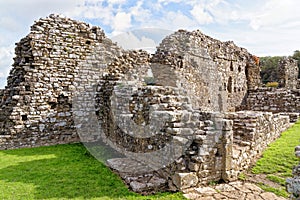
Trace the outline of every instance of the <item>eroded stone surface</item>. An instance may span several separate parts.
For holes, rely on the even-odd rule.
[[[300,193],[300,162],[296,167],[295,165],[292,172],[294,177],[286,179],[286,187],[287,191],[291,194],[290,197],[292,199],[299,199]],[[298,147],[295,147],[295,156],[300,157],[299,154],[300,146],[296,146]]]
[[[254,184],[245,182],[241,182],[236,182],[220,184],[219,184],[215,186],[209,186],[197,188],[195,188],[192,190],[184,190],[184,196],[189,199],[198,200],[207,199],[218,200],[223,199],[230,200],[237,199],[242,200],[240,199],[247,200],[284,200],[285,198],[277,196],[273,193],[267,192],[264,191]]]

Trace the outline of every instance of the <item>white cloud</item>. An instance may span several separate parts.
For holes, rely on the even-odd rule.
[[[139,49],[150,50],[152,54],[154,52],[153,50],[157,45],[154,40],[153,40],[149,38],[143,37],[140,39],[137,37],[131,32],[127,32],[116,36],[111,39],[115,42],[116,42],[125,49],[134,49],[138,50]]]
[[[113,26],[114,30],[112,34],[115,35],[125,31],[131,27],[131,14],[129,13],[121,12],[116,14],[113,20]]]
[[[167,5],[165,4],[174,3],[187,2],[189,1],[179,0],[158,0],[157,2],[160,4]]]
[[[192,16],[196,19],[199,24],[208,24],[213,22],[214,21],[213,18],[210,13],[206,11],[204,6],[199,4],[200,5],[195,5],[191,11]]]
[[[234,4],[230,4],[226,2],[228,1],[222,0],[209,0],[211,1],[205,0],[202,0],[198,1],[191,1],[190,3],[193,7],[191,11],[190,12],[192,16],[196,19],[199,24],[210,24],[215,22],[217,23],[224,24],[233,19],[233,18],[237,18],[237,14],[234,7]]]
[[[290,0],[284,0],[286,1],[278,0],[267,0],[265,4],[253,15],[250,22],[250,26],[255,30],[262,28],[270,27],[273,28],[284,25],[286,24],[284,23],[299,22],[300,16],[299,8],[300,6],[300,1]]]
[[[130,13],[134,18],[137,22],[141,22],[144,23],[149,20],[151,20],[151,12],[148,8],[144,8],[143,5],[143,1],[138,1],[135,6],[131,7],[130,9]]]
[[[114,17],[114,8],[110,5],[106,7],[101,6],[103,5],[94,4],[90,4],[86,5],[82,4],[83,5],[78,5],[74,10],[68,11],[66,13],[67,16],[72,17],[76,17],[88,19],[95,19],[100,20],[103,24],[107,25],[111,24]]]
[[[155,18],[145,23],[145,27],[156,28],[161,28],[169,30],[175,30],[173,31],[180,29],[190,29],[196,26],[198,24],[190,18],[179,11],[173,12],[175,11],[169,11],[164,14],[164,16],[157,18]]]
[[[125,0],[108,0],[107,2],[110,4],[123,4],[127,1]]]
[[[14,45],[9,45],[11,46],[0,47],[0,78],[4,78],[8,76],[9,72],[10,68],[11,70],[11,66],[13,63],[14,51],[13,53]]]

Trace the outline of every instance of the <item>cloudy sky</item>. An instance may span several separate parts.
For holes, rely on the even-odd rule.
[[[0,0],[0,87],[3,87],[7,75],[13,60],[15,43],[29,33],[30,27],[34,21],[42,17],[45,17],[52,13],[56,13],[102,27],[109,38],[128,31],[141,28],[158,28],[168,30],[174,30],[183,29],[192,30],[199,29],[204,33],[223,41],[232,40],[238,45],[244,47],[253,54],[260,56],[291,55],[294,50],[300,49],[300,0],[294,0],[195,0],[86,0]]]

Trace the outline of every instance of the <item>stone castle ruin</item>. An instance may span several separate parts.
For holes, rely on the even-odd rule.
[[[31,32],[16,45],[14,63],[7,81],[7,86],[0,93],[1,100],[0,115],[0,149],[6,149],[68,143],[81,141],[87,145],[103,142],[114,149],[120,157],[114,157],[107,160],[108,165],[120,175],[133,191],[146,193],[164,190],[182,190],[190,187],[208,184],[212,181],[229,181],[237,179],[238,175],[248,169],[261,155],[262,151],[296,120],[300,112],[300,93],[297,87],[297,63],[288,58],[282,61],[283,76],[280,89],[260,88],[259,59],[242,48],[238,47],[232,42],[222,42],[205,35],[198,30],[191,32],[180,30],[166,37],[157,48],[156,52],[152,55],[142,50],[124,50],[108,38],[100,28],[57,15],[51,15],[47,18],[38,20],[31,28]]]

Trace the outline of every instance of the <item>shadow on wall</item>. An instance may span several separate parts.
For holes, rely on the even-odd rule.
[[[11,166],[6,166],[5,161],[0,163],[0,182],[4,181],[15,184],[11,189],[12,196],[3,198],[10,198],[14,199],[18,194],[18,198],[25,199],[31,198],[38,199],[61,198],[80,198],[87,199],[103,197],[110,199],[114,199],[120,197],[136,196],[137,195],[128,191],[128,190],[117,176],[111,173],[109,169],[92,157],[81,144],[74,144],[70,145],[64,145],[27,149],[0,151],[1,161],[5,157],[13,157],[7,162]],[[26,188],[24,192],[15,193],[17,186],[21,184],[21,188]],[[0,184],[0,190],[5,189],[7,195],[10,193],[10,188],[3,188]],[[12,159],[20,161],[15,165],[11,165]],[[32,184],[36,193],[32,194],[32,190],[27,189],[28,186],[32,188]],[[2,199],[3,194],[0,193],[0,199]],[[19,195],[24,195],[23,197]]]

